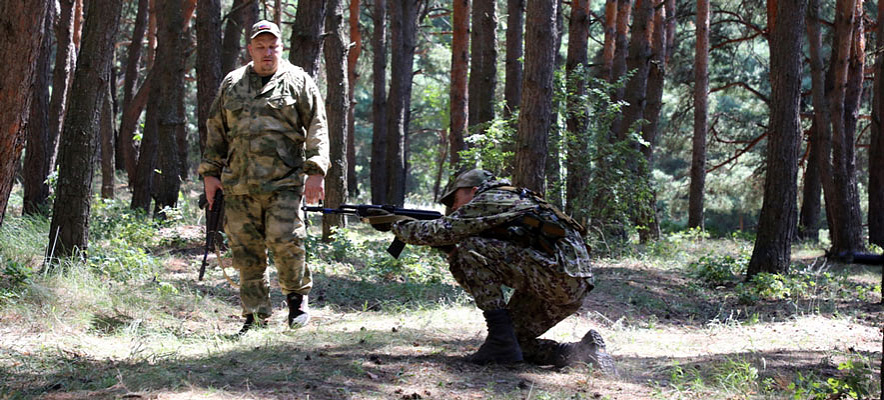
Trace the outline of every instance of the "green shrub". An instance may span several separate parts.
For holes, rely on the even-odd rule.
[[[696,262],[690,264],[688,268],[691,274],[711,286],[717,286],[736,281],[740,276],[746,272],[747,265],[749,260],[745,257],[741,257],[735,258],[729,255],[721,256],[706,255],[702,257]]]

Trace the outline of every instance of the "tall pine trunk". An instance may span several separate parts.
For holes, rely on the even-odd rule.
[[[137,162],[137,152],[134,141],[134,131],[137,118],[141,113],[145,103],[138,104],[135,102],[138,73],[143,51],[143,42],[147,27],[148,13],[148,0],[138,0],[138,6],[130,44],[128,50],[123,87],[123,100],[122,104],[123,114],[121,122],[119,144],[123,158],[123,163],[131,184],[135,173]],[[137,113],[129,108],[137,108]],[[203,46],[197,46],[199,50]]]
[[[386,21],[387,13],[386,0],[374,0],[372,9],[373,29],[371,43],[373,50],[373,60],[372,69],[373,73],[372,128],[372,141],[370,166],[371,200],[374,204],[387,204],[387,199],[387,175],[386,170],[387,148],[387,122],[386,118],[387,108],[386,83],[386,45],[387,33]]]
[[[688,227],[704,229],[704,205],[706,170],[706,137],[708,129],[708,65],[709,43],[709,0],[697,0],[697,27],[694,70],[694,131],[692,141],[692,158],[690,174],[689,207]]]
[[[0,225],[2,225],[13,184],[15,173],[26,138],[26,130],[33,93],[31,87],[36,77],[37,66],[42,40],[43,20],[48,14],[48,1],[27,2],[0,2],[0,24],[7,32],[25,32],[29,33],[8,35],[0,43],[0,54],[8,60],[15,58],[15,62],[7,63],[4,73],[0,77],[0,107],[3,111],[0,115]]]
[[[52,149],[50,147],[50,137],[49,126],[48,111],[50,94],[49,89],[51,44],[54,8],[50,6],[42,26],[41,34],[42,40],[36,65],[33,89],[34,95],[30,109],[27,127],[27,139],[24,164],[22,171],[23,177],[23,204],[22,213],[27,215],[48,214],[48,205],[49,187],[45,182],[49,172]]]
[[[205,147],[207,131],[205,122],[209,115],[209,110],[223,78],[221,66],[221,57],[222,39],[220,27],[221,23],[220,17],[221,9],[220,0],[200,0],[197,4],[198,10],[197,14],[196,27],[197,40],[200,45],[196,48],[197,96],[197,124],[199,132],[199,148],[201,154]]]
[[[406,166],[406,152],[407,138],[410,116],[410,102],[413,78],[413,63],[415,46],[419,0],[393,0],[390,10],[391,42],[391,80],[388,109],[388,122],[386,163],[387,185],[386,199],[388,203],[400,206],[404,204],[407,171]]]
[[[161,156],[161,169],[156,194],[156,208],[157,216],[165,216],[162,211],[165,207],[176,208],[181,183],[186,177],[182,170],[181,150],[182,146],[179,140],[179,134],[185,123],[181,107],[184,94],[184,82],[183,13],[181,0],[159,0],[161,15],[158,26],[158,44],[156,60],[158,90],[152,92],[148,108],[155,107],[158,113],[157,124],[158,143]]]
[[[797,163],[801,132],[799,115],[801,84],[801,54],[806,2],[779,1],[777,5],[776,22],[770,29],[770,59],[771,101],[768,146],[766,154],[767,167],[766,171],[763,203],[759,218],[758,234],[748,268],[747,277],[751,277],[761,272],[786,273],[790,265],[791,245],[797,218]]]
[[[322,47],[322,38],[327,0],[303,0],[298,2],[296,18],[293,25],[290,46],[289,61],[293,64],[300,67],[315,80],[320,69],[320,59]]]
[[[88,242],[88,221],[91,207],[93,170],[98,134],[98,124],[103,102],[108,94],[107,88],[111,78],[110,66],[113,55],[114,41],[122,6],[122,0],[91,0],[87,3],[86,22],[83,30],[82,51],[90,56],[78,58],[67,116],[60,140],[58,189],[53,208],[48,247],[57,256],[73,255],[76,249],[86,251]]]
[[[508,118],[518,109],[521,101],[522,62],[523,52],[523,33],[525,0],[507,0],[507,19],[506,42],[505,67],[505,80],[504,89],[505,99],[504,116]]]
[[[450,148],[450,164],[453,169],[459,169],[460,152],[466,148],[464,139],[468,131],[468,72],[470,57],[468,49],[469,41],[469,20],[470,0],[453,0],[452,27],[451,84],[449,93],[450,99],[450,132],[449,136]]]
[[[566,211],[581,223],[585,225],[588,220],[587,190],[590,176],[589,167],[587,125],[587,109],[583,99],[586,94],[588,60],[587,47],[590,23],[589,16],[590,0],[575,0],[572,4],[569,31],[569,38],[566,63],[566,87],[570,88],[568,96],[566,120],[567,132],[565,141],[567,150]]]
[[[497,43],[496,36],[498,19],[497,21],[496,1],[482,0],[474,0],[472,4],[470,38],[470,68],[468,88],[469,92],[468,123],[471,133],[476,133],[477,126],[491,121],[494,117],[494,94],[497,83]]]
[[[347,201],[347,148],[346,144],[347,130],[347,120],[349,105],[347,66],[348,43],[345,42],[343,16],[343,7],[340,0],[329,0],[325,23],[327,34],[324,40],[324,50],[327,75],[327,88],[326,111],[328,122],[330,159],[331,163],[325,178],[325,201],[326,207],[336,208]],[[330,240],[333,232],[333,227],[345,227],[345,221],[342,215],[336,214],[324,214],[323,219],[323,236],[324,240]]]
[[[868,218],[869,228],[869,239],[872,243],[884,248],[884,92],[884,52],[884,1],[878,0],[878,21],[874,93],[872,116],[871,143],[869,150],[869,214]]]
[[[548,137],[552,115],[551,107],[553,91],[553,66],[555,62],[556,22],[556,3],[545,0],[528,0],[526,12],[526,39],[525,69],[522,89],[523,97],[520,114],[515,159],[514,184],[541,193],[545,191],[545,178]]]
[[[349,6],[349,15],[348,20],[350,36],[350,41],[353,47],[347,52],[348,98],[347,133],[347,189],[348,197],[356,197],[359,193],[356,173],[355,118],[355,112],[356,104],[355,95],[356,83],[359,77],[357,69],[358,60],[362,50],[362,36],[359,25],[360,7],[360,0],[351,0]]]

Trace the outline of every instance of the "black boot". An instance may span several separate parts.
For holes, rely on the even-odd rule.
[[[477,352],[467,357],[468,361],[482,365],[490,363],[498,363],[503,364],[520,362],[523,361],[523,355],[515,334],[511,319],[506,309],[487,311],[483,312],[488,328],[488,334],[486,340],[480,347]]]
[[[590,365],[594,368],[608,375],[616,376],[618,374],[613,359],[605,350],[606,346],[601,336],[597,331],[590,329],[584,336],[580,342],[574,343],[560,344],[556,352],[554,364],[557,368],[582,363]]]
[[[257,319],[255,318],[255,314],[248,314],[242,328],[238,331],[237,335],[242,335],[244,334],[256,326],[263,326],[267,320],[265,318]]]
[[[299,328],[307,325],[310,318],[308,311],[308,296],[295,293],[289,293],[286,297],[286,302],[289,309],[289,313],[287,319],[288,324],[290,328]]]

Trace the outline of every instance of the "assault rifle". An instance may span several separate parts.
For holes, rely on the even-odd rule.
[[[207,256],[215,247],[215,237],[219,235],[219,230],[222,218],[224,198],[222,190],[218,189],[215,193],[213,203],[210,210],[206,202],[207,211],[206,224],[206,241],[203,259],[199,272],[198,280],[201,281],[203,279],[207,264]]]
[[[333,214],[354,215],[362,218],[364,222],[368,222],[367,218],[385,214],[408,217],[420,220],[431,220],[441,218],[443,215],[439,212],[430,210],[410,209],[399,208],[391,205],[353,205],[343,204],[336,208],[325,208],[317,206],[303,206],[301,209],[307,212],[320,212],[324,214]],[[398,258],[405,245],[401,240],[395,238],[386,251],[395,258]]]
[[[884,254],[879,255],[879,254],[851,252],[841,252],[833,256],[833,258],[839,261],[856,264],[871,265],[884,265]]]

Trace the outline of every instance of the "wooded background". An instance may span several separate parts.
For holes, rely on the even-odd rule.
[[[0,225],[14,184],[23,185],[22,213],[51,216],[49,247],[58,255],[86,249],[94,170],[100,171],[100,197],[131,196],[131,207],[159,217],[188,199],[180,194],[183,182],[200,179],[194,173],[205,139],[205,118],[223,75],[249,61],[244,48],[252,24],[259,19],[275,20],[283,28],[286,58],[316,78],[325,94],[333,162],[326,178],[326,206],[356,201],[398,205],[431,203],[452,174],[473,167],[487,168],[545,196],[589,227],[588,241],[606,244],[635,237],[650,242],[663,230],[698,228],[719,234],[749,232],[757,235],[748,273],[787,271],[794,240],[825,240],[830,252],[862,251],[870,244],[884,247],[884,143],[881,124],[884,63],[882,2],[855,0],[764,1],[703,0],[557,0],[299,0],[61,0],[0,3],[0,56],[7,60],[0,91]],[[326,217],[325,235],[345,221]]]

